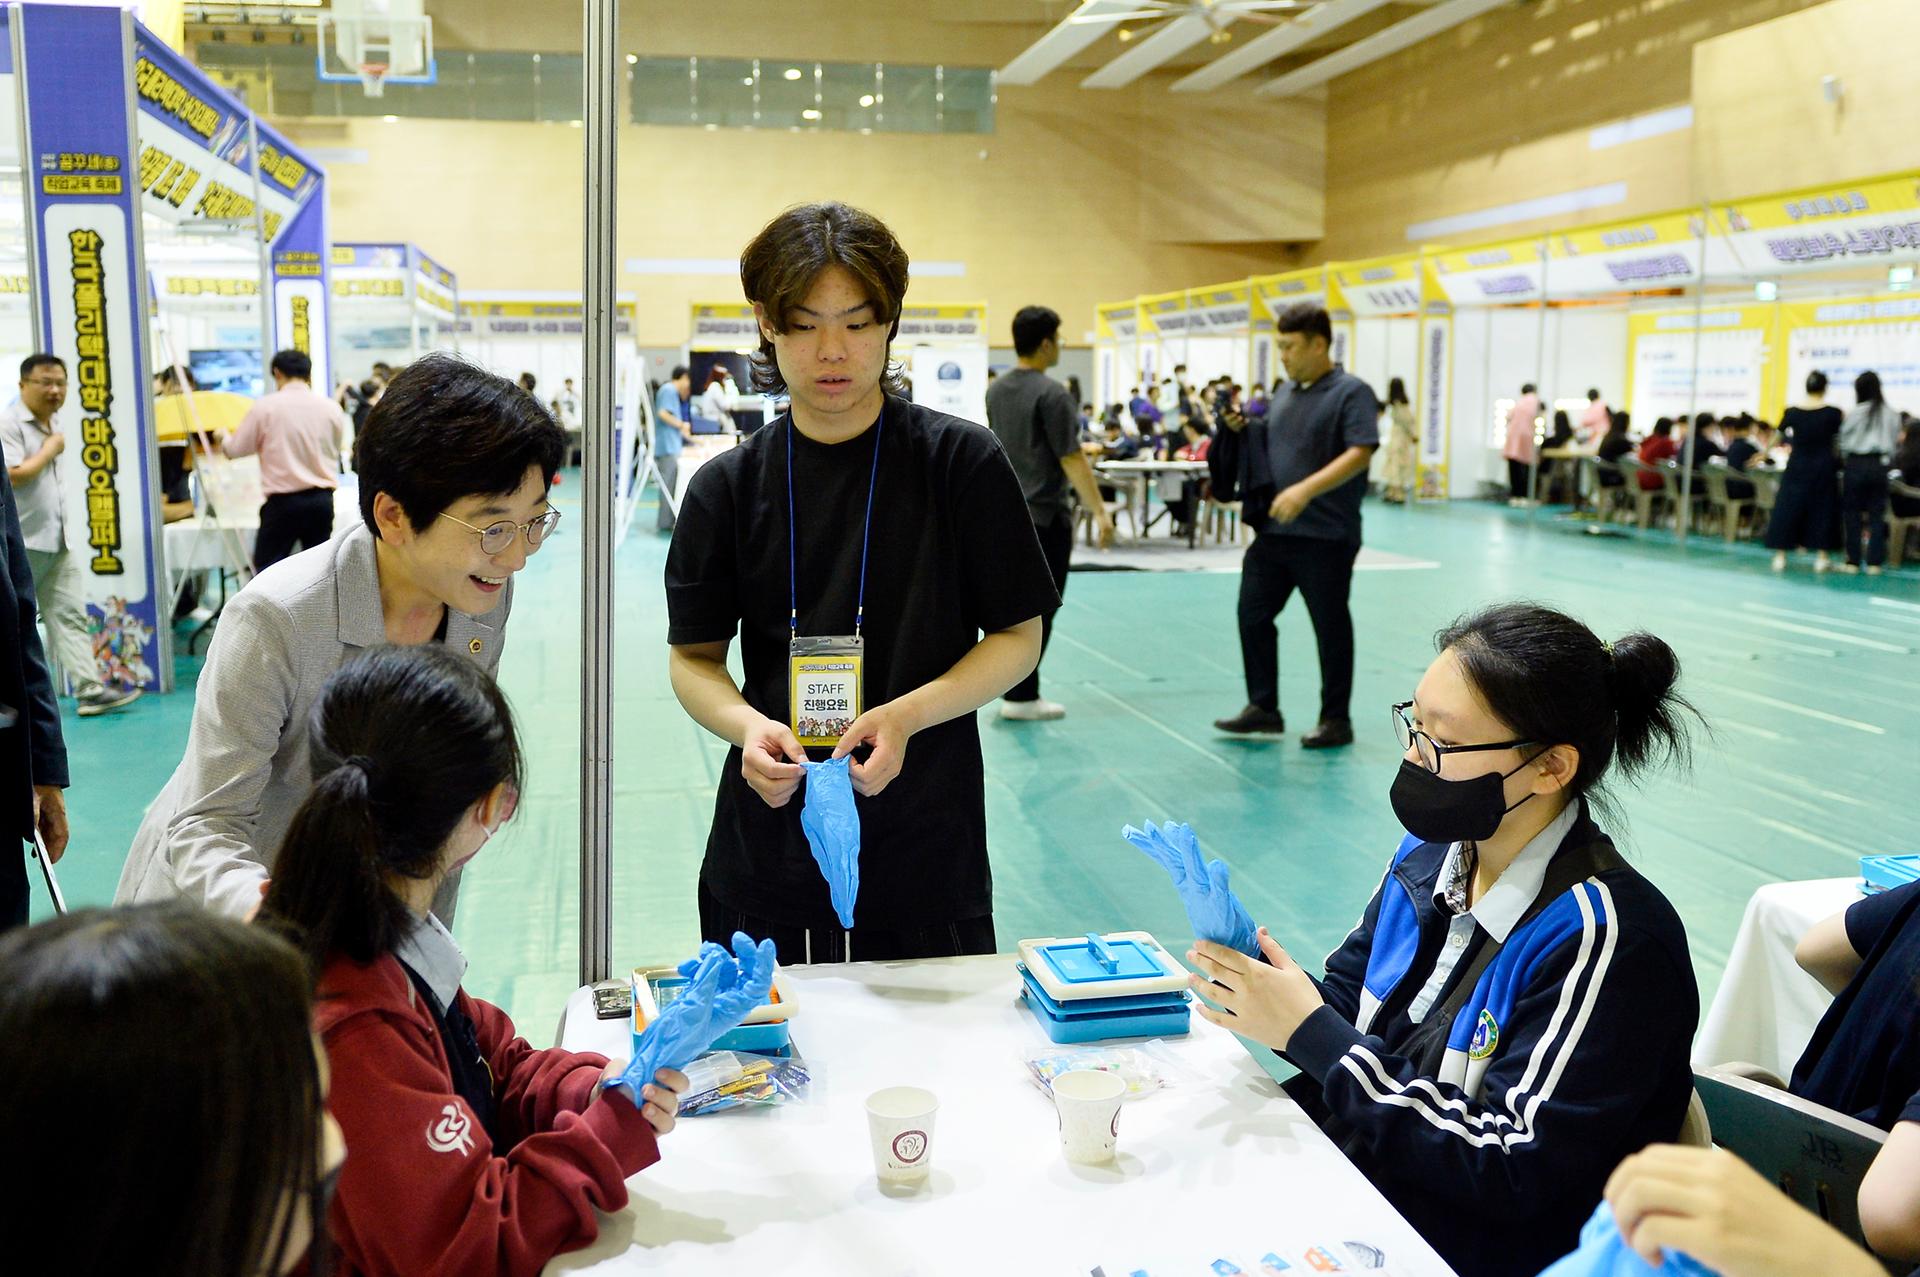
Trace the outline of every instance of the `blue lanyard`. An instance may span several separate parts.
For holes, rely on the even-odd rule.
[[[793,474],[793,424],[790,410],[787,416],[787,476],[789,500],[790,549],[790,634],[798,637],[797,602],[797,520],[795,510]],[[864,618],[864,597],[870,541],[871,518],[884,420],[884,409],[880,420],[876,423],[874,452],[863,534],[860,580],[854,631],[856,637],[861,635]]]

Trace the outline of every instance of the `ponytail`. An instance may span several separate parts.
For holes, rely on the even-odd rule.
[[[1636,631],[1611,643],[1611,697],[1617,721],[1615,753],[1621,772],[1631,779],[1656,766],[1670,763],[1684,769],[1691,764],[1691,744],[1683,715],[1699,713],[1677,690],[1680,661],[1669,645],[1649,633]]]
[[[466,814],[501,783],[518,789],[523,768],[511,713],[496,684],[481,668],[435,644],[418,647],[377,647],[334,673],[313,708],[308,733],[315,785],[296,813],[278,852],[264,908],[291,928],[315,970],[336,952],[365,964],[393,950],[414,925],[407,906],[393,886],[393,879],[431,880],[442,870],[446,845]]]
[[[393,949],[407,929],[407,908],[386,883],[387,860],[383,858],[366,759],[355,756],[321,776],[294,816],[282,844],[263,908],[294,926],[296,940],[317,972],[330,952],[342,952],[363,964]],[[435,866],[430,862],[424,868],[429,875]]]

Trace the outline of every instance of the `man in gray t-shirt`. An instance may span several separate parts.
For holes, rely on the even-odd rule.
[[[986,392],[988,424],[1014,466],[1057,590],[1064,593],[1072,545],[1074,524],[1070,493],[1077,492],[1081,501],[1094,515],[1103,548],[1111,543],[1114,529],[1079,441],[1079,407],[1066,389],[1044,372],[1058,363],[1060,316],[1048,307],[1028,306],[1014,316],[1013,334],[1018,366],[995,379]],[[1038,666],[1028,678],[1005,693],[1000,717],[1018,721],[1052,720],[1064,716],[1064,707],[1040,698]],[[1043,617],[1042,659],[1052,630],[1053,613]]]

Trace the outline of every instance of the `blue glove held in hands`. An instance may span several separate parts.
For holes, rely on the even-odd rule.
[[[1671,1250],[1664,1251],[1662,1267],[1656,1269],[1647,1264],[1621,1237],[1609,1205],[1603,1201],[1582,1229],[1579,1247],[1542,1272],[1539,1277],[1718,1277],[1715,1272],[1685,1254]]]
[[[1204,862],[1191,826],[1168,822],[1157,829],[1150,821],[1145,831],[1129,825],[1122,829],[1122,837],[1163,866],[1180,895],[1196,937],[1227,946],[1250,956],[1259,956],[1257,928],[1247,910],[1230,888],[1228,867],[1220,859]]]
[[[754,943],[749,936],[735,932],[732,952],[712,942],[704,943],[699,953],[678,968],[690,983],[642,1033],[626,1071],[612,1086],[625,1086],[638,1106],[642,1087],[651,1083],[660,1068],[682,1069],[769,998],[776,964],[773,940]]]
[[[860,822],[849,770],[850,756],[823,762],[806,762],[807,784],[801,822],[814,856],[828,884],[832,904],[842,929],[852,930],[859,884]]]

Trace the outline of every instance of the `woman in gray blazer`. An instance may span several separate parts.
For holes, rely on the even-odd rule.
[[[257,906],[286,828],[311,785],[307,739],[309,714],[325,680],[359,650],[383,643],[442,643],[496,672],[512,598],[512,577],[559,521],[547,498],[568,438],[543,407],[517,385],[451,356],[436,353],[400,371],[359,432],[354,451],[362,521],[260,573],[226,605],[198,683],[186,755],[141,822],[116,892],[116,903],[183,896],[230,915],[245,916]],[[452,879],[435,902],[443,921],[451,922],[458,881]]]

